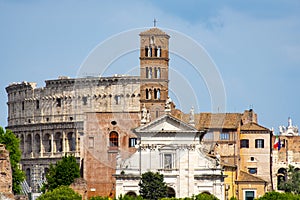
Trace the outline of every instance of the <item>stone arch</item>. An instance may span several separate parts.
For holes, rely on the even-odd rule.
[[[22,134],[20,134],[20,149],[23,154],[24,152],[24,135]]]
[[[130,191],[125,194],[126,196],[137,197],[137,195],[134,191]]]
[[[32,151],[32,135],[30,134],[28,134],[26,138],[26,142],[25,140],[26,144],[26,153],[31,153]]]
[[[62,133],[60,132],[56,132],[55,135],[54,139],[55,143],[55,151],[58,152],[62,152],[63,148],[62,150],[63,144]]]
[[[28,186],[31,186],[31,169],[29,168],[28,167],[25,171],[26,179],[26,183],[27,181]]]
[[[46,133],[43,138],[43,142],[42,140],[43,144],[43,147],[45,152],[51,152],[51,137],[49,133]]]
[[[68,147],[68,151],[75,151],[76,147],[75,149],[76,145],[75,136],[74,132],[70,132],[67,134],[68,145],[67,145]]]
[[[277,188],[278,190],[282,189],[280,186],[281,183],[286,181],[287,175],[287,170],[284,168],[280,168],[279,170],[278,168],[277,175]]]
[[[167,197],[169,198],[176,197],[176,193],[174,189],[171,187],[167,187]]]
[[[211,195],[211,193],[207,191],[203,191],[205,192],[201,192],[201,194],[204,194]]]
[[[40,153],[41,149],[40,140],[40,134],[36,134],[34,138],[34,144],[35,142],[34,147],[34,152],[36,153]]]

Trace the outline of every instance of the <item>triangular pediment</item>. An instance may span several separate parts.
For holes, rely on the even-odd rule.
[[[135,129],[135,132],[198,132],[198,130],[194,127],[178,119],[177,119],[170,115],[164,115],[147,124],[139,127]]]

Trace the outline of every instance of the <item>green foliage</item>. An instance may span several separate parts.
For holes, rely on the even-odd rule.
[[[162,198],[167,196],[167,187],[165,182],[164,181],[164,177],[163,175],[158,173],[158,172],[155,173],[151,172],[147,172],[143,174],[142,175],[141,180],[139,184],[140,188],[140,194],[144,199],[155,200]]]
[[[109,199],[111,198],[107,197],[96,196],[94,197],[89,198],[89,200],[111,200]]]
[[[47,181],[46,182],[42,189],[43,193],[46,190],[50,190],[50,191],[62,185],[68,186],[73,182],[75,178],[79,178],[80,176],[80,171],[79,166],[76,161],[76,158],[73,156],[64,156],[63,158],[54,165],[50,164],[50,168],[46,176]]]
[[[37,200],[81,200],[81,195],[80,195],[67,186],[62,186],[58,187],[52,191],[49,191],[37,198]]]
[[[0,129],[0,143],[6,145],[6,148],[9,152],[10,156],[10,160],[12,171],[13,188],[12,189],[15,194],[20,194],[21,190],[21,182],[25,180],[25,175],[23,171],[19,168],[19,163],[21,159],[21,152],[19,147],[20,143],[19,139],[15,136],[11,130],[7,130],[5,131],[1,126]]]
[[[286,192],[290,192],[296,194],[300,194],[300,171],[296,171],[294,166],[290,165],[289,166],[288,173],[288,177],[286,181],[280,183],[279,188],[280,188]]]
[[[300,200],[300,195],[297,195],[289,193],[282,193],[276,192],[272,191],[274,192],[269,192],[267,193],[263,196],[257,199],[258,200]]]
[[[218,198],[211,194],[202,193],[197,195],[196,196],[196,200],[218,200]]]
[[[235,197],[231,197],[230,200],[237,200],[237,198]]]
[[[137,197],[133,196],[125,195],[124,196],[120,195],[118,199],[119,200],[142,200],[144,199],[140,196],[135,196]]]

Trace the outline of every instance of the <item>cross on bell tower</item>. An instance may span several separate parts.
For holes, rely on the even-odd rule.
[[[140,77],[141,81],[140,86],[140,93],[141,95],[140,100],[141,110],[144,105],[149,113],[152,120],[164,114],[166,100],[168,99],[168,86],[169,78],[168,80],[169,57],[169,40],[170,36],[158,28],[155,27],[140,33]],[[156,26],[157,21],[154,18],[154,26]]]
[[[154,18],[153,23],[153,24],[155,28],[158,21]]]

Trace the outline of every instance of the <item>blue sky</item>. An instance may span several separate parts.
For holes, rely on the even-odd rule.
[[[192,38],[206,50],[216,65],[221,75],[226,92],[226,112],[242,112],[246,109],[253,108],[258,114],[259,123],[269,128],[273,127],[278,131],[278,125],[287,125],[287,118],[292,117],[294,124],[300,124],[299,100],[300,78],[300,1],[267,0],[263,1],[200,1],[196,0],[180,1],[169,0],[165,1],[99,1],[95,0],[81,1],[39,1],[35,0],[21,1],[16,0],[8,1],[0,0],[0,64],[1,69],[0,90],[0,126],[6,126],[7,111],[5,87],[10,83],[24,81],[37,82],[39,87],[44,86],[44,80],[54,79],[62,75],[76,77],[81,64],[87,56],[97,45],[113,35],[136,28],[151,27],[153,23],[153,18],[157,19],[159,28],[176,30]],[[197,84],[197,79],[192,87],[200,93],[197,110],[201,112],[211,112],[210,98],[204,82]],[[116,73],[123,73],[123,65],[133,65],[138,66],[139,61],[136,53],[115,62],[116,68]],[[177,59],[175,55],[171,55],[170,67],[175,66],[177,71],[189,65],[185,61]],[[193,105],[185,105],[181,102],[182,109],[186,111]],[[183,97],[189,99],[188,94],[180,93]]]

